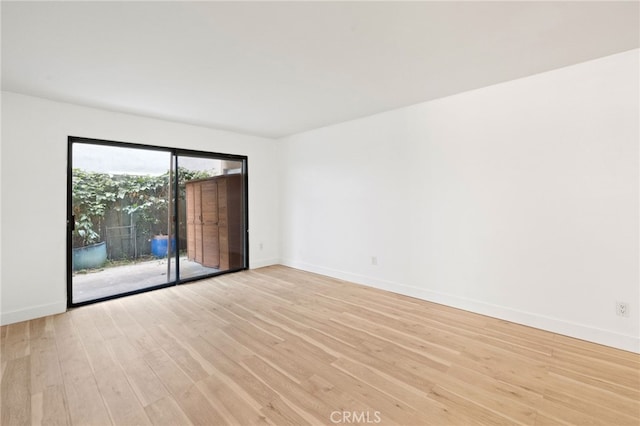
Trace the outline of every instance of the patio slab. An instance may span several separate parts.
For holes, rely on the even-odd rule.
[[[170,276],[167,275],[168,258],[164,258],[127,265],[111,267],[85,273],[74,273],[73,280],[73,302],[78,303],[147,288],[168,283],[175,280],[175,262],[172,258]],[[190,278],[219,272],[218,269],[205,267],[196,262],[189,260],[185,257],[180,257],[180,271],[181,279]]]

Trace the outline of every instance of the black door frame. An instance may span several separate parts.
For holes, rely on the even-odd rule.
[[[249,269],[249,217],[248,194],[248,156],[159,146],[73,136],[68,136],[67,153],[67,224],[66,228],[67,236],[66,264],[67,276],[67,307],[72,308],[150,291],[195,281],[237,271]],[[74,223],[73,218],[72,192],[73,186],[73,144],[79,143],[106,146],[140,149],[155,151],[163,151],[171,154],[175,172],[172,186],[173,208],[173,226],[175,230],[176,250],[175,280],[162,284],[132,291],[109,296],[88,301],[73,303],[73,297],[72,232]],[[241,162],[244,190],[242,201],[244,227],[242,240],[244,254],[242,267],[184,279],[180,279],[180,264],[178,255],[180,247],[179,214],[178,201],[178,175],[177,170],[180,156],[197,157]]]

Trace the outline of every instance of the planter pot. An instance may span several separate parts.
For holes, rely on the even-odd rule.
[[[92,269],[102,267],[107,259],[106,241],[92,245],[73,249],[73,270],[75,271],[85,269]]]
[[[151,241],[151,251],[154,257],[160,258],[167,257],[168,241],[168,237],[165,235],[158,235],[153,237]],[[171,238],[171,252],[174,253],[175,251],[175,238]]]

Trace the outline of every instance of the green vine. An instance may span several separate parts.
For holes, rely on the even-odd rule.
[[[136,224],[143,229],[144,234],[151,235],[154,231],[153,227],[161,222],[161,218],[166,218],[169,203],[168,190],[169,173],[157,176],[129,175],[111,175],[103,173],[85,171],[80,169],[74,169],[72,186],[73,212],[75,219],[75,228],[73,232],[73,243],[74,247],[86,246],[100,242],[102,229],[106,213],[111,210],[122,211],[130,215],[135,215]],[[184,182],[191,180],[209,177],[210,173],[178,168],[178,180],[181,191],[180,197],[184,197]]]
[[[115,201],[117,189],[115,183],[110,175],[102,173],[88,172],[78,169],[73,169],[73,189],[72,193],[73,213],[75,217],[75,228],[73,234],[74,246],[85,246],[96,243],[100,241],[100,236],[97,230],[100,229],[106,211],[110,204]]]

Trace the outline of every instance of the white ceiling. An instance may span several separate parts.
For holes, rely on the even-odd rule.
[[[639,47],[639,2],[199,2],[2,2],[2,90],[108,109],[270,137],[283,136],[501,82]]]

